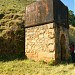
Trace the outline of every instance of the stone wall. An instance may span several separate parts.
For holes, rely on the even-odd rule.
[[[50,23],[48,24],[47,24],[36,26],[31,27],[27,28],[25,28],[25,55],[30,59],[37,61],[44,60],[45,61],[49,61],[53,59],[54,61],[55,59],[55,32],[54,23]]]

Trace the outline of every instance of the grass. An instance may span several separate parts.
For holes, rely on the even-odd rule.
[[[70,27],[69,30],[69,34],[70,42],[73,42],[75,45],[75,27],[71,25],[68,27]]]
[[[0,0],[0,4],[1,2],[0,7],[0,12],[5,12],[9,10],[12,10],[17,11],[25,9],[25,6],[29,4],[35,0]]]
[[[12,28],[12,26],[16,26],[20,25],[21,26],[22,21],[25,20],[25,7],[29,4],[35,1],[36,0],[0,0],[0,4],[1,2],[0,7],[0,37],[4,35],[5,34],[7,34],[4,32],[11,30]]]
[[[66,64],[68,63],[56,65],[54,66],[39,62],[35,62],[31,60],[13,60],[15,61],[10,61],[2,62],[1,60],[0,65],[0,75],[74,75],[75,73],[75,68],[73,64]]]

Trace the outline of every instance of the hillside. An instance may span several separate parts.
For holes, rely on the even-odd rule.
[[[6,13],[5,12],[12,10],[17,11],[24,10],[26,5],[27,5],[34,1],[35,0],[0,0],[0,14],[2,12]]]
[[[69,25],[70,29],[69,30],[69,34],[70,42],[73,42],[75,45],[75,27],[71,25]]]
[[[24,33],[25,32],[24,28],[25,22],[24,24],[25,20],[25,6],[33,2],[35,0],[0,0],[0,58],[6,57],[4,58],[9,57],[10,54],[10,57],[12,53],[12,57],[14,55],[19,55],[16,57],[22,57],[20,55],[24,56],[24,38],[25,40],[24,36],[25,38]]]
[[[24,16],[25,16],[25,6],[33,2],[34,0],[0,0],[0,2],[1,4],[0,4],[0,36],[3,36],[3,34],[5,34],[5,32],[4,32],[6,30],[8,29],[9,30],[14,24],[15,23],[15,25],[17,25],[16,23],[18,22],[19,24],[21,21],[25,20],[25,17]],[[2,33],[3,31],[4,33]],[[13,22],[15,22],[13,23]],[[3,30],[4,30],[4,31]]]

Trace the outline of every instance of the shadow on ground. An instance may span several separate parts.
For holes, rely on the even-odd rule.
[[[23,60],[28,58],[24,55],[0,55],[0,61],[4,62],[8,61],[12,61],[17,59],[18,60]]]

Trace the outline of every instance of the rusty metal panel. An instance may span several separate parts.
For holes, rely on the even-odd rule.
[[[40,0],[31,4],[26,7],[26,22],[25,25],[26,23],[25,27],[33,26],[36,25],[43,24],[51,22],[53,22],[53,0]]]
[[[65,27],[69,28],[68,21],[68,7],[67,7],[59,0],[54,0],[54,4],[53,2],[54,6],[54,21],[59,25],[61,25]]]

